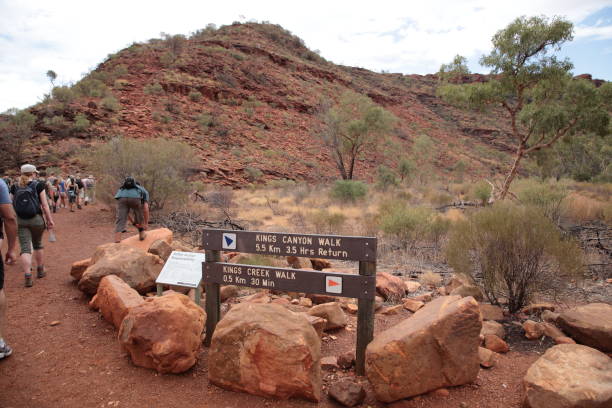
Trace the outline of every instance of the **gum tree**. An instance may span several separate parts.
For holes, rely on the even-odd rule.
[[[597,89],[590,81],[572,78],[570,71],[574,65],[567,59],[558,59],[554,54],[564,43],[573,39],[573,24],[557,16],[551,19],[544,17],[520,17],[494,35],[492,53],[481,58],[480,64],[491,68],[491,79],[485,83],[457,85],[447,84],[438,89],[439,96],[450,103],[467,108],[480,109],[495,105],[502,106],[511,122],[511,134],[515,143],[515,157],[502,185],[500,198],[504,199],[524,157],[533,152],[548,148],[560,139],[590,131],[600,134],[606,134],[610,122],[609,111],[612,99],[612,85],[608,82]]]
[[[342,179],[352,181],[357,158],[370,149],[375,149],[381,137],[385,136],[392,128],[396,120],[395,116],[376,104],[369,97],[350,91],[346,91],[341,96],[337,104],[333,105],[328,101],[324,102],[321,108],[320,115],[322,126],[318,133],[325,146],[329,148]]]

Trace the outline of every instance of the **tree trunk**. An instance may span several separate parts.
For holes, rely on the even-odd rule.
[[[505,199],[508,193],[511,184],[517,173],[518,166],[524,154],[525,146],[522,142],[518,147],[515,160],[503,184],[501,191],[500,199],[503,200]]]

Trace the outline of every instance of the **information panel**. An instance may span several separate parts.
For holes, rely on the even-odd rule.
[[[202,279],[202,263],[205,262],[205,254],[201,253],[173,251],[164,266],[156,280],[156,284],[163,284],[181,286],[195,288],[199,285]]]
[[[324,235],[314,235],[287,233],[275,233],[252,231],[239,231],[212,229],[204,229],[203,234],[203,248],[207,250],[234,251],[246,253],[256,253],[268,255],[310,257],[332,259],[364,261],[376,262],[377,239],[372,237],[355,237]]]
[[[203,263],[203,281],[227,285],[232,285],[317,294],[332,294],[336,296],[369,299],[373,299],[375,295],[375,288],[376,280],[375,276],[364,276],[329,272],[279,268],[263,266],[223,263]]]

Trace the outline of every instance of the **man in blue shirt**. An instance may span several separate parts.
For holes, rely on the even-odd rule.
[[[134,215],[133,224],[138,228],[140,241],[145,239],[145,227],[148,220],[148,203],[149,194],[144,188],[137,184],[133,177],[127,177],[122,185],[114,197],[117,201],[117,211],[115,233],[115,243],[121,242],[121,233],[125,231],[126,223],[131,209]],[[147,210],[146,219],[143,212],[145,204],[147,202]]]
[[[4,223],[4,228],[6,232],[6,236],[8,243],[8,248],[6,256],[6,264],[13,264],[17,258],[16,254],[17,238],[17,220],[9,194],[8,187],[4,181],[0,179],[0,216]],[[3,328],[6,312],[6,299],[4,291],[4,264],[0,253],[0,360],[4,359],[12,354],[12,350],[5,342],[3,336]]]

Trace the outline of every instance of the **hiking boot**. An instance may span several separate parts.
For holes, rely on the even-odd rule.
[[[139,240],[142,241],[145,239],[146,235],[145,231],[143,230],[145,229],[139,228]]]
[[[12,353],[12,348],[2,340],[2,341],[0,344],[0,360],[10,356]]]
[[[33,282],[32,275],[31,273],[27,273],[29,274],[25,274],[25,287],[31,287],[33,286]]]
[[[82,206],[81,205],[77,205],[77,209],[82,209]]]
[[[41,268],[37,267],[37,278],[44,278],[46,276],[46,272],[44,271],[44,267]]]

